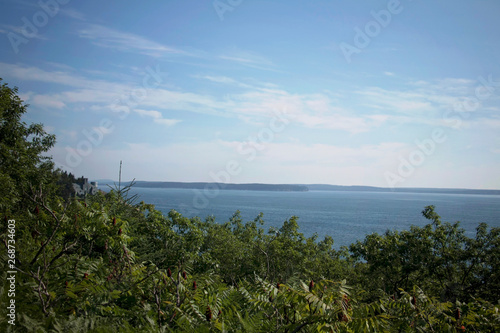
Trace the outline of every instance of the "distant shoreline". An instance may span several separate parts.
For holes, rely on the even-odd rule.
[[[486,195],[500,195],[500,190],[474,189],[460,189],[438,188],[388,188],[368,186],[347,186],[323,184],[273,184],[251,183],[238,184],[230,183],[189,182],[175,182],[153,181],[136,181],[134,187],[147,188],[166,188],[189,189],[207,189],[234,190],[267,191],[307,192],[308,191],[335,191],[358,192],[391,192],[414,193],[459,194]],[[107,184],[111,185],[119,183],[111,180],[96,180],[100,184]],[[123,187],[131,183],[129,182],[122,182]]]

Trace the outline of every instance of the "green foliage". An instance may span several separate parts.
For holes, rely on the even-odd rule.
[[[494,332],[500,330],[499,298],[500,230],[480,223],[474,238],[468,238],[458,224],[443,223],[431,205],[422,211],[431,224],[400,232],[388,231],[383,235],[370,235],[346,249],[334,250],[332,238],[305,237],[299,230],[298,217],[293,217],[283,223],[282,227],[265,232],[262,214],[245,223],[237,211],[228,222],[217,223],[214,218],[188,218],[173,210],[165,217],[152,205],[136,201],[136,197],[128,195],[131,185],[81,199],[71,196],[71,185],[75,180],[74,176],[53,168],[51,161],[42,155],[54,144],[54,138],[43,131],[41,125],[26,125],[20,119],[26,108],[16,95],[17,90],[2,85],[0,99],[0,179],[2,183],[0,207],[5,218],[16,220],[16,332],[350,332],[462,332]],[[3,249],[0,253],[0,332],[15,331],[6,318],[8,256],[6,249],[9,233],[4,222],[0,228],[0,241]]]
[[[73,187],[73,183],[76,183],[76,179],[72,173],[70,173],[58,169],[54,171],[54,175],[57,180],[56,184],[57,186],[58,192],[57,190],[57,195],[63,198],[69,200],[73,195],[74,197],[75,193]]]
[[[358,263],[368,279],[361,282],[371,290],[381,289],[387,293],[398,293],[400,288],[408,290],[417,285],[446,301],[453,301],[459,300],[467,301],[474,297],[479,297],[496,302],[499,294],[492,294],[490,290],[499,290],[500,283],[498,271],[494,267],[498,267],[500,255],[500,228],[492,228],[489,232],[485,223],[478,226],[475,238],[466,237],[464,230],[459,227],[459,223],[441,223],[439,216],[435,212],[433,206],[428,206],[422,214],[433,222],[421,228],[413,226],[410,230],[401,232],[393,231],[387,231],[385,235],[372,234],[350,247],[353,256],[362,261]]]
[[[18,88],[9,88],[7,84],[3,84],[0,78],[0,184],[0,209],[4,210],[11,208],[23,198],[23,192],[33,192],[38,190],[40,185],[47,185],[53,180],[51,172],[53,165],[49,158],[42,155],[55,144],[55,136],[46,133],[41,124],[32,124],[28,126],[21,118],[27,112],[27,107],[17,95]]]

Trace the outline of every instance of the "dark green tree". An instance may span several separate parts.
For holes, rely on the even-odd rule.
[[[412,226],[410,230],[400,231],[387,231],[384,235],[374,234],[369,235],[363,240],[351,245],[350,250],[353,256],[359,260],[357,264],[361,280],[357,282],[362,284],[372,292],[370,296],[375,297],[378,289],[390,294],[398,294],[401,288],[409,291],[415,286],[419,286],[431,294],[439,297],[444,301],[468,301],[475,297],[480,297],[496,303],[499,293],[491,293],[492,290],[499,290],[500,283],[498,269],[500,257],[500,228],[492,228],[488,231],[486,224],[480,224],[477,229],[476,238],[465,237],[465,230],[461,228],[459,222],[453,223],[442,223],[433,206],[428,206],[423,210],[422,215],[433,222],[423,227]]]
[[[14,208],[21,209],[22,207],[13,205],[24,203],[26,208],[26,195],[32,196],[39,192],[40,187],[53,181],[52,169],[53,165],[49,157],[44,155],[55,143],[55,136],[47,133],[41,124],[34,124],[28,125],[21,120],[28,108],[19,97],[17,87],[11,88],[0,79],[0,184],[0,208],[6,213],[7,208]]]

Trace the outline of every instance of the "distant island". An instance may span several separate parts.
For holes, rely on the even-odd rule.
[[[191,189],[201,189],[213,187],[217,187],[218,189],[231,190],[241,190],[264,191],[286,191],[302,192],[310,190],[306,186],[302,185],[280,184],[265,184],[255,183],[243,184],[221,183],[193,182],[165,182],[143,181],[137,181],[134,186],[146,188],[168,188]]]
[[[317,184],[304,185],[307,186],[309,190],[314,191],[355,191],[378,192],[393,192],[416,193],[425,193],[448,194],[465,194],[488,195],[500,195],[500,190],[478,189],[464,189],[442,188],[390,188],[367,186],[343,186],[339,185]]]
[[[236,190],[259,191],[275,191],[298,192],[305,192],[310,190],[306,185],[284,184],[271,184],[253,183],[237,184],[231,183],[187,182],[175,182],[153,181],[136,181],[133,187],[146,188],[164,188],[187,189],[203,189],[207,188],[209,189],[216,188],[222,190]],[[110,180],[99,180],[98,183],[102,185],[112,185],[117,184],[117,182]],[[130,184],[130,182],[122,182],[122,186],[126,186]]]
[[[349,186],[322,184],[278,184],[246,183],[241,184],[229,183],[192,182],[143,181],[136,181],[134,186],[142,188],[165,188],[188,189],[201,189],[217,187],[218,189],[225,190],[269,191],[305,192],[308,191],[327,191],[372,192],[392,192],[415,193],[457,194],[495,195],[500,195],[500,190],[472,189],[427,188],[390,188],[367,186]],[[114,181],[106,179],[107,180],[96,180],[100,185],[113,185],[118,183]],[[122,182],[123,187],[131,183],[129,182]]]

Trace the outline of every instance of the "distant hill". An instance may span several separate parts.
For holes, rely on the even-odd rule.
[[[381,192],[394,192],[417,193],[429,193],[452,194],[469,194],[492,195],[500,195],[500,190],[469,189],[460,189],[438,188],[389,188],[366,186],[342,186],[338,185],[318,184],[309,184],[305,186],[311,191],[358,191]]]
[[[301,185],[279,184],[261,184],[257,183],[245,184],[234,184],[218,183],[196,182],[191,183],[179,182],[159,182],[141,181],[137,181],[135,185],[136,187],[155,188],[177,188],[198,189],[211,188],[216,187],[220,189],[233,190],[245,190],[268,191],[308,191],[308,187]]]
[[[173,182],[151,181],[136,181],[133,187],[148,188],[167,188],[190,189],[199,189],[212,188],[216,187],[222,190],[243,190],[266,191],[308,191],[307,187],[303,185],[285,184],[266,184],[256,183],[240,184],[220,183],[198,182]],[[108,180],[98,180],[99,185],[108,185],[113,186],[118,184],[118,181]],[[122,187],[130,184],[130,181],[121,183]]]
[[[212,188],[216,185],[218,189],[225,190],[242,190],[265,191],[339,191],[392,192],[415,193],[429,193],[452,194],[467,194],[490,195],[500,195],[500,190],[466,189],[430,188],[390,188],[367,186],[349,186],[322,184],[273,184],[251,183],[242,184],[224,183],[194,182],[174,182],[152,181],[136,181],[134,187],[149,188],[167,188],[190,189],[197,189]],[[113,186],[119,182],[102,178],[102,180],[96,180],[101,185],[109,185]],[[129,182],[122,182],[122,187],[131,183]]]

